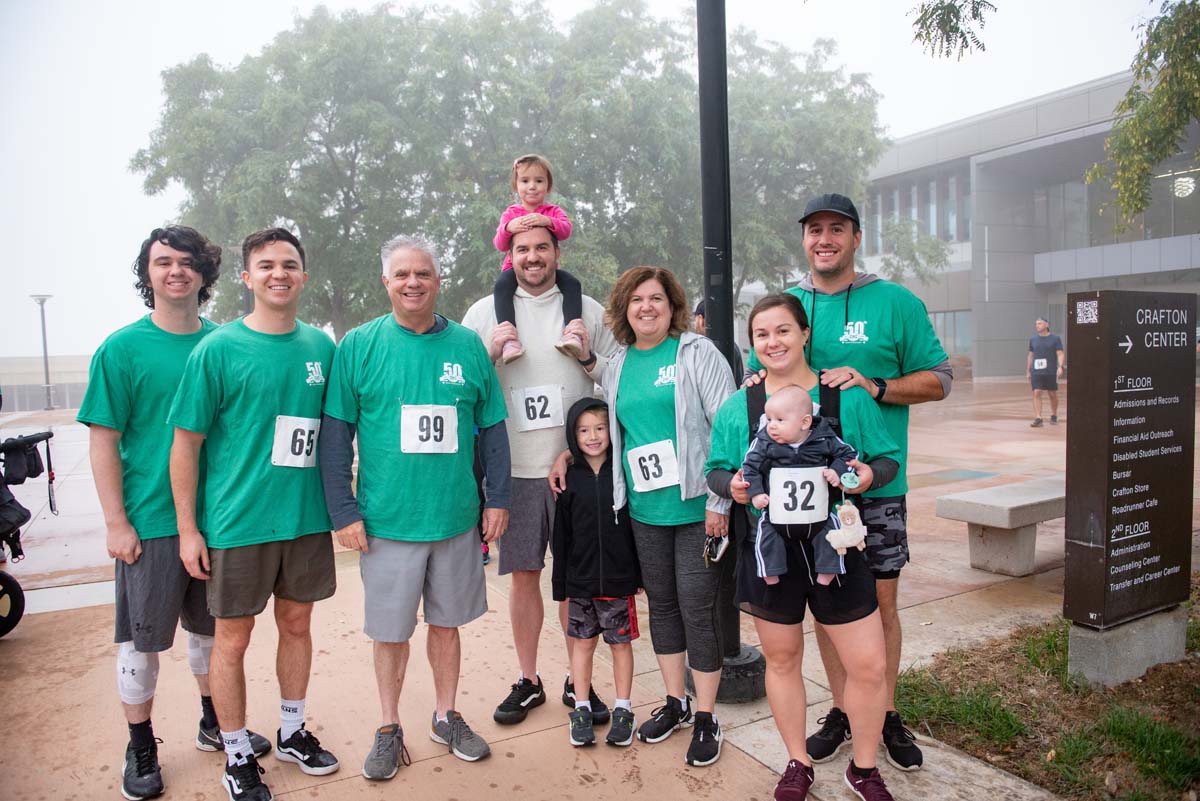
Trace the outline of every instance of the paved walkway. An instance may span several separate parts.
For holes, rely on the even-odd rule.
[[[378,715],[369,641],[361,633],[362,590],[353,553],[338,554],[338,593],[314,612],[315,655],[308,710],[313,730],[343,761],[341,772],[311,778],[268,757],[264,762],[273,791],[281,798],[345,799],[367,797],[467,800],[504,794],[516,799],[737,798],[767,800],[787,759],[765,701],[717,708],[727,738],[720,763],[706,770],[685,767],[686,734],[651,747],[574,749],[567,743],[566,710],[556,701],[566,665],[560,627],[549,602],[539,662],[550,699],[518,727],[499,727],[490,718],[517,668],[508,625],[507,582],[488,567],[489,613],[463,630],[463,671],[458,704],[466,719],[492,744],[493,758],[473,765],[458,761],[426,736],[433,687],[419,627],[400,710],[414,764],[380,786],[359,776]],[[120,763],[126,736],[114,689],[111,636],[112,567],[104,552],[104,530],[88,467],[85,431],[65,411],[0,418],[0,437],[54,424],[59,517],[46,511],[44,480],[16,489],[36,516],[26,535],[28,560],[8,567],[29,589],[29,615],[0,644],[0,701],[6,732],[0,762],[4,798],[37,800],[119,797]],[[1062,520],[1041,527],[1036,575],[1014,580],[969,568],[964,524],[934,518],[934,500],[940,494],[1051,475],[1064,469],[1065,425],[1032,430],[1024,382],[979,382],[958,385],[949,400],[914,409],[910,443],[909,523],[913,564],[906,568],[900,594],[905,637],[904,665],[920,665],[945,648],[966,646],[1062,612]],[[199,801],[225,798],[217,782],[221,757],[192,749],[198,706],[181,639],[163,660],[155,721],[169,797]],[[881,765],[897,799],[1051,799],[1043,791],[919,734],[926,757],[926,768],[910,775]],[[266,733],[277,725],[273,626],[264,619],[248,656],[250,726]],[[647,635],[636,643],[635,712],[644,719],[664,691]],[[810,631],[805,666],[809,728],[829,708],[830,694]],[[841,762],[819,767],[814,801],[853,798],[840,782]],[[600,694],[612,698],[610,664],[600,648],[596,674]],[[1200,565],[1200,519],[1193,513],[1193,565]],[[743,639],[756,644],[752,621],[742,618]]]

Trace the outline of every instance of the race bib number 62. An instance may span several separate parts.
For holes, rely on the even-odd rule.
[[[401,405],[401,449],[402,453],[421,454],[452,454],[458,451],[457,412],[455,406],[445,405]]]
[[[320,419],[280,415],[276,417],[275,429],[272,450],[272,464],[278,466],[304,468],[314,467],[316,463],[316,443],[320,427]]]

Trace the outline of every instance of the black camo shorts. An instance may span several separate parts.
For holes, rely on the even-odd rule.
[[[611,645],[631,642],[639,636],[638,622],[635,600],[633,596],[625,598],[569,598],[568,607],[568,636],[577,639],[591,639],[603,633],[604,641]]]
[[[906,496],[889,497],[861,497],[863,521],[867,529],[865,554],[868,565],[877,578],[895,578],[906,563],[910,560],[907,538],[906,521],[907,515]]]

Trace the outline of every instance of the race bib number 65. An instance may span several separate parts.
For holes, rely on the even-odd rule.
[[[401,404],[401,449],[402,453],[421,454],[452,454],[458,451],[457,413],[455,406],[443,405],[405,405]]]
[[[768,493],[770,498],[769,517],[771,522],[777,524],[811,524],[823,522],[829,514],[829,503],[828,484],[822,475],[824,467],[793,468],[775,467],[770,472]]]
[[[320,427],[320,419],[280,415],[276,417],[275,429],[272,450],[272,464],[278,466],[304,468],[314,467],[316,463],[316,443]]]

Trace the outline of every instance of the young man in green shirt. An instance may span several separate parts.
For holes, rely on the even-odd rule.
[[[798,297],[808,312],[812,330],[807,361],[815,369],[823,369],[822,383],[839,388],[862,387],[876,400],[889,434],[900,447],[900,468],[896,479],[863,495],[863,518],[868,530],[866,558],[876,578],[877,595],[884,629],[887,658],[886,678],[889,703],[883,735],[890,763],[903,770],[919,770],[924,757],[893,707],[902,643],[897,597],[900,570],[909,560],[906,521],[908,406],[943,399],[950,391],[952,376],[948,358],[933,330],[924,304],[904,286],[855,271],[854,256],[862,237],[858,212],[851,199],[836,193],[812,198],[800,219],[804,231],[803,246],[811,271],[797,287],[787,290]],[[846,673],[821,624],[816,625],[817,640],[835,702],[821,729],[808,739],[808,750],[814,761],[829,761],[850,738],[849,722],[840,708]],[[751,370],[761,367],[752,353]]]
[[[321,435],[321,465],[327,501],[340,545],[359,551],[364,593],[364,631],[373,641],[374,666],[383,715],[362,774],[370,780],[390,780],[407,757],[397,711],[419,605],[422,601],[436,698],[429,736],[462,760],[475,761],[487,756],[491,750],[454,708],[462,656],[458,629],[487,611],[485,582],[476,528],[480,505],[473,472],[475,427],[485,474],[485,501],[482,518],[483,540],[492,542],[506,531],[509,517],[511,474],[504,399],[496,372],[476,333],[434,312],[441,277],[433,247],[417,239],[396,236],[381,248],[382,278],[393,310],[349,332],[338,348],[332,371]],[[357,496],[351,492],[352,439],[358,439]]]
[[[222,782],[232,801],[270,801],[245,728],[246,688],[244,658],[255,620],[273,594],[278,636],[277,670],[281,694],[281,723],[276,742],[276,759],[296,763],[306,774],[324,775],[338,770],[338,760],[304,728],[304,708],[312,657],[310,625],[313,602],[332,596],[336,586],[330,530],[316,460],[316,438],[334,344],[326,334],[295,319],[307,275],[302,245],[292,233],[276,227],[252,234],[243,242],[243,282],[254,294],[253,312],[217,330],[192,352],[167,420],[175,429],[169,472],[176,504],[182,561],[192,577],[208,580],[207,601],[216,620],[211,681],[227,762]],[[203,444],[206,475],[199,482]],[[198,518],[194,513],[198,491],[202,499]]]
[[[221,249],[186,225],[154,229],[142,244],[133,269],[138,290],[151,313],[111,334],[93,356],[87,389],[77,420],[89,426],[90,462],[106,525],[108,554],[115,559],[116,628],[118,690],[130,732],[122,781],[122,795],[134,801],[159,795],[164,789],[151,717],[159,667],[159,653],[171,649],[179,620],[188,634],[188,662],[200,689],[202,712],[195,746],[202,750],[219,751],[220,741],[208,676],[214,623],[205,603],[205,585],[189,576],[180,560],[176,516],[167,472],[173,431],[165,419],[192,348],[218,327],[198,314],[220,272]],[[261,754],[271,749],[268,740],[254,733],[254,748]]]

